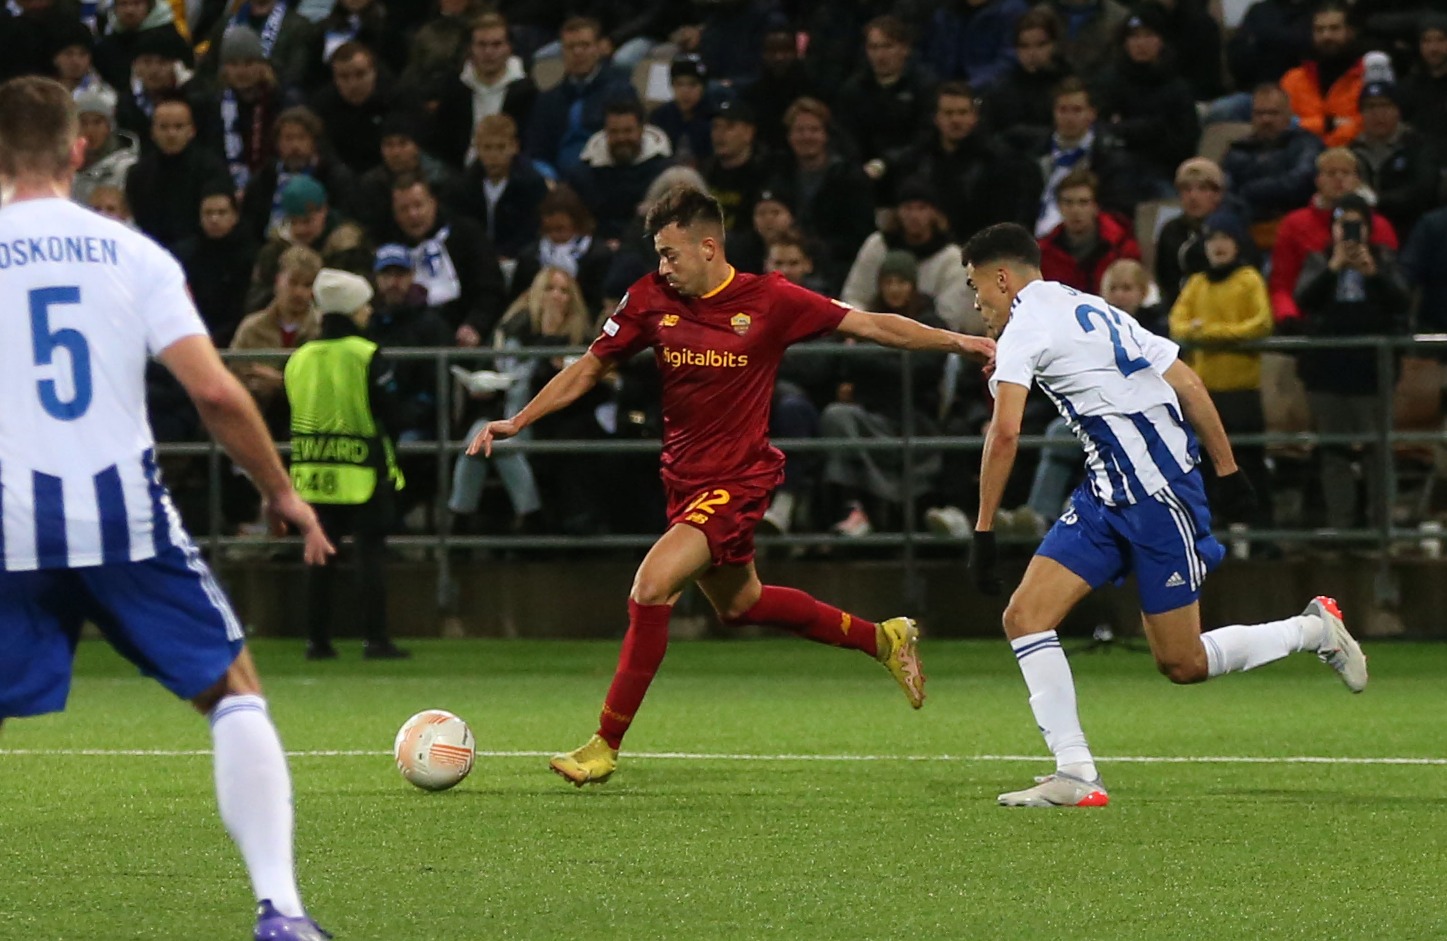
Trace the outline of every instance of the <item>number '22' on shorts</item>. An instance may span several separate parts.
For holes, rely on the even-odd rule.
[[[765,476],[750,480],[736,481],[705,487],[667,487],[667,514],[670,527],[681,524],[693,526],[701,531],[707,539],[712,565],[745,565],[755,557],[754,537],[755,529],[769,506],[771,494],[779,481],[777,476]]]

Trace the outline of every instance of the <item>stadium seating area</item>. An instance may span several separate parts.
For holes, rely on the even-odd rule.
[[[405,359],[395,378],[411,486],[400,525],[408,531],[590,536],[654,531],[662,507],[647,452],[609,452],[597,443],[657,437],[656,378],[651,361],[630,363],[593,400],[535,429],[540,440],[589,442],[578,454],[528,454],[542,506],[516,500],[507,474],[452,483],[450,461],[474,422],[508,413],[553,373],[552,359],[524,349],[582,345],[652,259],[640,211],[669,184],[708,187],[727,212],[729,256],[741,271],[773,272],[851,303],[979,332],[956,246],[981,226],[1007,220],[1036,228],[1049,276],[1097,293],[1186,344],[1290,335],[1308,345],[1437,332],[1447,320],[1443,159],[1447,146],[1447,27],[1430,4],[1232,3],[1230,23],[1206,0],[822,3],[805,0],[482,2],[478,0],[250,0],[21,0],[0,19],[0,74],[51,73],[74,90],[87,147],[75,198],[142,229],[177,255],[217,345],[278,356],[235,363],[282,441],[288,425],[275,364],[317,330],[308,281],[318,264],[361,272],[377,283],[372,335],[386,350],[451,348],[452,364],[512,375],[510,389],[479,392],[437,377],[443,360]],[[1440,460],[1431,441],[1396,446],[1389,461],[1371,450],[1391,395],[1397,430],[1439,431],[1441,372],[1433,349],[1353,352],[1283,347],[1242,355],[1208,376],[1233,434],[1315,432],[1348,436],[1334,448],[1276,440],[1253,465],[1275,502],[1256,528],[1357,528],[1429,517]],[[827,349],[786,364],[772,421],[777,438],[833,438],[843,406],[863,411],[880,437],[976,437],[989,415],[988,393],[975,366],[917,355],[906,388],[900,357],[829,356]],[[839,439],[830,458],[802,451],[767,522],[775,531],[855,537],[916,527],[967,538],[977,452],[923,450],[906,489],[857,487],[848,466],[870,460],[893,482],[903,469]],[[152,421],[163,442],[201,441],[200,424],[176,386],[158,371],[151,384]],[[211,530],[206,462],[173,456],[167,472],[196,531]],[[1191,302],[1242,267],[1261,272],[1271,309],[1254,313],[1229,301]],[[242,481],[221,473],[223,534],[253,531],[257,512]],[[1026,534],[1059,509],[1061,493],[1033,491],[1024,472],[1010,501]],[[541,313],[547,287],[558,281],[574,299],[562,319]],[[1212,262],[1205,244],[1223,232],[1238,245],[1233,261]],[[1025,430],[1048,436],[1051,408],[1040,402]],[[1346,211],[1366,229],[1356,242],[1335,218]],[[590,499],[601,482],[617,500]]]

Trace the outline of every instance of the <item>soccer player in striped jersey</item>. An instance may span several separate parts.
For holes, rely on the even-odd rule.
[[[1298,651],[1314,652],[1337,672],[1350,690],[1360,693],[1368,681],[1365,657],[1346,629],[1335,600],[1317,596],[1301,615],[1266,624],[1228,626],[1201,634],[1198,598],[1204,578],[1224,557],[1224,549],[1210,533],[1210,514],[1199,468],[1198,434],[1219,478],[1224,516],[1237,519],[1252,507],[1256,495],[1238,467],[1216,410],[1198,376],[1178,358],[1178,346],[1143,329],[1132,317],[1102,299],[1041,278],[1039,247],[1028,229],[1010,223],[981,229],[965,246],[964,258],[979,308],[998,343],[990,386],[996,401],[983,455],[979,515],[970,563],[976,583],[986,593],[999,593],[993,523],[1014,460],[1027,392],[1036,383],[1069,422],[1086,451],[1087,478],[1041,544],[1006,609],[1003,622],[1029,690],[1032,711],[1058,766],[1025,790],[999,795],[1005,806],[1105,806],[1109,800],[1078,719],[1073,678],[1055,629],[1073,607],[1099,585],[1136,574],[1145,632],[1159,668],[1172,682],[1186,684],[1256,667]]]
[[[69,201],[71,183],[85,153],[71,94],[51,79],[25,77],[0,85],[0,444],[0,720],[63,710],[68,696],[73,653],[83,621],[91,621],[121,654],[210,719],[219,814],[243,855],[259,903],[255,939],[307,941],[329,938],[303,910],[294,874],[292,794],[286,759],[232,606],[186,533],[161,479],[146,413],[144,371],[154,355],[178,378],[214,435],[259,486],[275,527],[293,526],[304,535],[306,561],[321,564],[334,552],[311,509],[296,494],[251,398],[222,363],[188,294],[180,264],[148,238]]]

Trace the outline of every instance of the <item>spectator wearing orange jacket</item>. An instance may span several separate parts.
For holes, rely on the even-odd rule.
[[[1355,49],[1355,32],[1348,20],[1348,6],[1339,0],[1327,0],[1314,13],[1312,19],[1312,53],[1302,64],[1286,73],[1279,83],[1290,99],[1291,109],[1301,126],[1322,138],[1328,146],[1346,146],[1360,130],[1359,100],[1364,71],[1360,56]]]
[[[1140,250],[1128,225],[1112,214],[1101,212],[1097,198],[1099,181],[1093,172],[1085,169],[1074,169],[1062,179],[1056,188],[1056,198],[1062,219],[1061,223],[1039,240],[1042,255],[1041,268],[1043,277],[1091,294],[1099,294],[1104,273],[1111,264],[1120,258],[1141,259]]]

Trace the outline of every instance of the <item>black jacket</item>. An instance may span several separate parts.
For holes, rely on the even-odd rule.
[[[1324,148],[1321,138],[1304,129],[1293,127],[1272,141],[1262,141],[1251,136],[1233,143],[1222,160],[1222,167],[1227,176],[1230,190],[1250,207],[1253,221],[1269,220],[1306,205],[1315,191],[1316,159]]]
[[[1227,62],[1237,90],[1249,92],[1262,82],[1276,83],[1289,70],[1299,65],[1311,50],[1311,15],[1317,4],[1312,0],[1261,0],[1250,5],[1226,47]]]
[[[182,240],[175,248],[175,254],[185,270],[189,290],[215,344],[220,348],[229,347],[234,330],[248,310],[244,304],[259,246],[240,223],[223,239],[211,239],[202,233]]]
[[[172,156],[157,151],[142,157],[132,168],[127,178],[126,193],[137,226],[165,247],[172,250],[183,238],[200,234],[200,206],[204,192],[215,186],[228,187],[230,179],[226,166],[219,158],[193,141],[179,154]]]
[[[354,105],[343,100],[333,84],[323,87],[313,98],[313,109],[325,125],[327,137],[339,159],[357,176],[380,164],[381,123],[386,116],[395,112],[425,115],[420,98],[395,86],[379,70],[373,95],[360,105]],[[427,137],[423,136],[418,143],[426,142]]]
[[[789,152],[776,167],[770,188],[784,193],[799,227],[804,234],[820,241],[828,250],[826,258],[815,260],[825,266],[846,272],[864,240],[874,231],[873,184],[857,164],[833,153],[823,171],[823,180],[810,200],[803,200],[797,162]]]
[[[438,310],[426,306],[426,291],[416,285],[401,305],[385,306],[378,296],[365,334],[383,348],[418,348],[452,346],[454,333]],[[425,360],[397,359],[393,366],[393,388],[396,407],[396,425],[393,432],[418,431],[433,440],[437,434],[436,421],[437,396],[436,363]]]
[[[1294,293],[1307,335],[1317,337],[1336,337],[1398,334],[1405,330],[1410,297],[1394,251],[1374,244],[1369,248],[1376,262],[1376,275],[1361,278],[1361,297],[1346,300],[1339,288],[1347,277],[1360,274],[1347,270],[1332,273],[1328,265],[1330,250],[1308,254]],[[1376,350],[1368,348],[1313,351],[1299,355],[1298,372],[1307,391],[1343,394],[1366,395],[1376,393],[1379,379]]]
[[[264,166],[253,175],[244,192],[241,211],[243,224],[257,239],[265,236],[269,225],[280,172],[278,162],[274,161]],[[322,155],[307,173],[322,184],[327,193],[329,207],[345,215],[355,215],[356,178],[346,166],[328,155]]]
[[[455,75],[443,88],[434,118],[431,149],[440,157],[458,167],[463,167],[465,158],[472,145],[475,123],[473,111],[473,91]],[[529,123],[539,91],[534,81],[525,76],[507,85],[501,111],[516,122],[519,142],[528,140]]]
[[[1418,219],[1436,203],[1440,162],[1438,154],[1425,137],[1410,127],[1403,126],[1385,151],[1369,147],[1360,136],[1350,144],[1350,149],[1357,154],[1361,178],[1376,194],[1378,211],[1391,222],[1401,242],[1405,243]]]
[[[1402,82],[1401,89],[1402,112],[1405,122],[1427,137],[1440,153],[1447,153],[1447,75],[1434,78],[1423,69],[1413,73]]]
[[[992,86],[985,99],[983,117],[992,132],[999,135],[1011,147],[1024,151],[1036,150],[1041,142],[1049,138],[1053,128],[1053,91],[1062,80],[1074,73],[1064,61],[1057,59],[1051,66],[1034,73],[1027,72],[1017,63]]]
[[[835,109],[840,124],[852,137],[862,160],[881,158],[901,142],[916,138],[928,128],[935,112],[934,94],[937,82],[932,74],[912,62],[895,83],[887,87],[881,86],[870,69],[865,68],[855,73],[839,91]]]
[[[392,224],[389,228],[386,240],[412,248],[433,237],[445,226],[450,230],[444,245],[457,274],[460,286],[460,297],[439,306],[439,311],[453,330],[465,324],[471,326],[483,338],[489,337],[503,311],[505,300],[504,281],[494,248],[480,224],[468,216],[448,213],[439,208],[438,219],[432,230],[422,239],[409,238]]]
[[[1095,90],[1095,99],[1100,122],[1134,154],[1148,164],[1150,169],[1167,180],[1173,180],[1177,166],[1195,153],[1200,128],[1191,88],[1172,66],[1165,64],[1142,64],[1123,57],[1100,77]]]
[[[540,220],[538,212],[539,204],[548,191],[547,183],[528,160],[520,156],[514,160],[507,184],[492,211],[491,219],[484,189],[486,174],[481,164],[476,162],[469,166],[462,179],[457,204],[458,210],[477,220],[487,230],[499,255],[505,258],[516,258],[525,246],[538,238]]]

